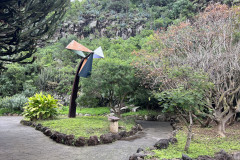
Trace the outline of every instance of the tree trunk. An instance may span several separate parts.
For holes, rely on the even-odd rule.
[[[225,133],[224,129],[225,131],[225,124],[224,126],[222,120],[221,120],[217,122],[218,134],[222,137],[226,137]]]
[[[184,149],[187,153],[188,152],[188,148],[189,149],[192,137],[192,124],[193,126],[192,114],[190,110],[189,112],[189,116],[190,122],[188,128],[188,132],[186,144]]]
[[[73,85],[71,96],[71,100],[70,104],[68,117],[71,118],[75,118],[76,116],[76,97],[77,99],[78,86],[80,77],[78,75],[80,69],[82,65],[85,58],[82,58],[82,59],[79,64],[78,68],[75,75],[75,79]]]

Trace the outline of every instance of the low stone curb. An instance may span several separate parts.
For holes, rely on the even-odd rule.
[[[76,140],[74,135],[67,135],[59,132],[53,131],[50,128],[42,126],[42,124],[33,122],[31,121],[22,120],[19,122],[23,125],[30,126],[34,128],[39,131],[43,132],[43,134],[49,137],[54,141],[58,143],[64,144],[66,145],[79,147],[88,146],[92,146],[102,144],[112,143],[112,142],[123,139],[124,138],[132,136],[138,132],[143,130],[142,126],[138,124],[135,126],[133,126],[131,130],[127,132],[128,131],[122,131],[118,133],[115,134],[111,133],[104,134],[99,137],[95,136],[91,136],[88,138],[82,137],[78,137]]]

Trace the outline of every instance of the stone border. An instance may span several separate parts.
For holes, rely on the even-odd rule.
[[[58,143],[64,144],[66,145],[79,147],[88,146],[93,146],[101,144],[106,144],[111,143],[115,141],[120,140],[127,137],[132,136],[138,132],[143,130],[142,126],[140,124],[136,124],[138,125],[132,127],[132,128],[129,132],[125,131],[121,131],[121,132],[115,134],[109,133],[101,135],[99,138],[96,136],[91,136],[88,138],[82,137],[78,137],[76,140],[74,135],[67,135],[59,132],[53,131],[50,128],[42,126],[42,124],[33,122],[31,121],[22,120],[19,122],[23,125],[30,126],[34,128],[39,131],[43,132],[43,134],[49,137],[54,141]]]

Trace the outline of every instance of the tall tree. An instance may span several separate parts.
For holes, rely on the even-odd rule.
[[[17,62],[21,62],[26,59],[31,57],[36,50],[38,40],[46,40],[52,36],[55,30],[66,11],[66,6],[71,2],[68,0],[44,0],[46,1],[38,0],[2,0],[0,3],[0,69],[4,67],[3,64],[6,63]]]

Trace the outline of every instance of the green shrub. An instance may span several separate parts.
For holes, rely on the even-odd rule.
[[[51,95],[48,94],[47,96],[42,94],[42,92],[38,94],[35,94],[35,96],[29,98],[29,100],[28,105],[24,107],[24,111],[23,113],[24,117],[29,118],[32,122],[32,120],[43,119],[41,120],[45,119],[54,118],[59,113],[57,112],[58,106],[58,100],[54,99]]]
[[[0,108],[4,108],[8,110],[10,112],[19,111],[23,111],[23,107],[28,100],[25,95],[19,94],[17,94],[11,97],[3,97],[5,98],[1,99],[0,104]]]

